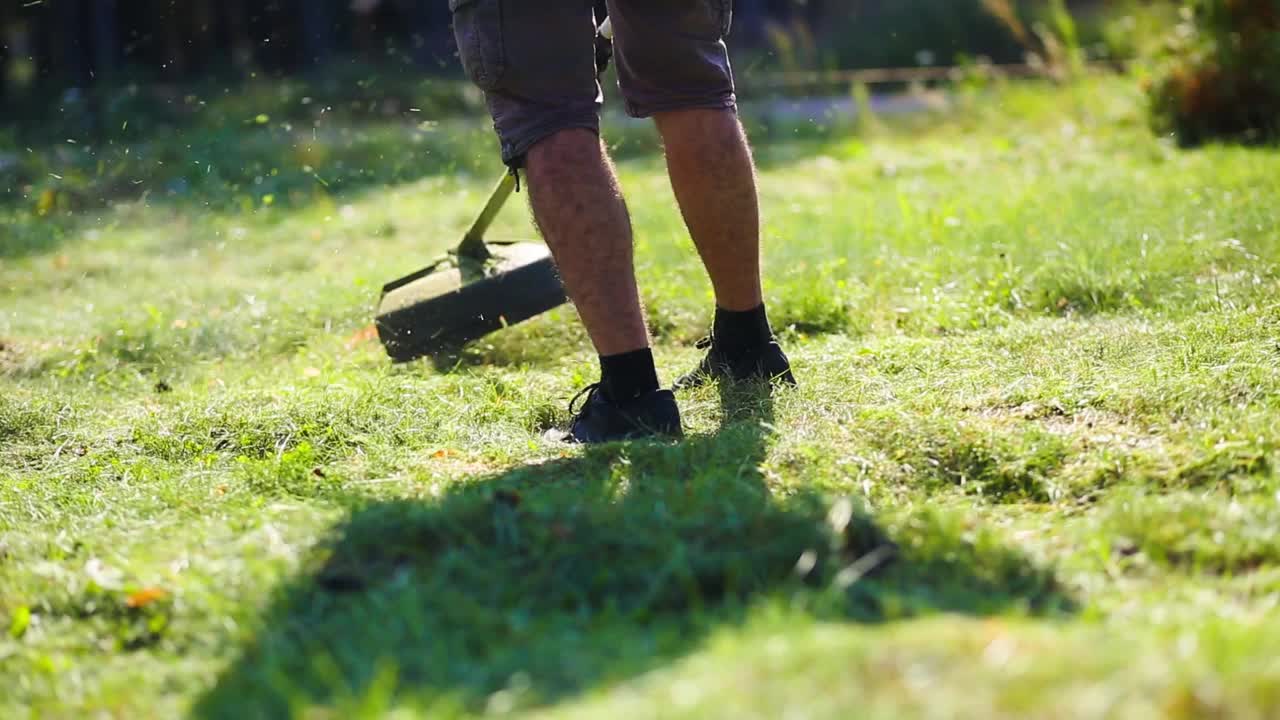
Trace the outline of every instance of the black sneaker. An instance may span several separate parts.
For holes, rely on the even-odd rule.
[[[776,384],[793,386],[797,384],[787,357],[776,340],[730,357],[715,341],[713,337],[707,337],[697,343],[697,348],[708,350],[707,354],[696,369],[676,381],[673,388],[679,390],[696,388],[713,381],[756,382],[770,382]]]
[[[559,436],[563,441],[589,444],[629,440],[660,436],[678,438],[683,435],[681,416],[673,393],[668,390],[655,390],[629,402],[618,403],[607,398],[599,383],[586,387],[571,403],[570,409],[574,416],[568,432]],[[586,397],[580,409],[575,408],[579,400]]]

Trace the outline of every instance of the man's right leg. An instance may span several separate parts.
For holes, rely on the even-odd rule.
[[[589,442],[652,434],[677,435],[681,433],[679,412],[669,391],[661,391],[634,273],[632,227],[616,177],[599,137],[592,130],[570,129],[558,132],[535,144],[527,154],[527,175],[532,209],[541,233],[551,249],[565,285],[600,356],[601,382],[599,390],[591,395],[571,426],[570,435],[578,441]]]
[[[551,249],[565,285],[599,354],[606,357],[648,349],[649,340],[634,273],[632,227],[616,178],[598,135],[587,129],[567,129],[554,134],[534,145],[527,154],[527,174],[531,206],[540,231]]]
[[[454,19],[460,54],[471,78],[484,90],[502,146],[503,160],[513,169],[525,168],[534,217],[555,257],[568,294],[573,299],[601,358],[602,379],[574,420],[571,437],[587,442],[680,432],[679,414],[670,392],[660,392],[633,270],[631,225],[616,180],[598,136],[599,87],[597,80],[593,0],[562,0],[534,3],[507,0],[469,0],[456,4]]]

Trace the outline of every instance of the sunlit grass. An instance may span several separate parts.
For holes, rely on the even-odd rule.
[[[543,440],[543,430],[567,419],[567,397],[595,377],[594,356],[567,308],[477,343],[448,371],[425,363],[392,368],[366,331],[381,283],[408,272],[456,239],[496,174],[481,124],[432,130],[448,158],[424,160],[391,124],[325,140],[356,181],[325,186],[295,159],[259,187],[193,180],[182,194],[128,189],[100,196],[92,178],[41,214],[36,190],[0,208],[0,496],[0,714],[258,717],[326,709],[335,717],[524,711],[566,717],[777,717],[802,708],[815,717],[1271,717],[1280,705],[1276,462],[1280,462],[1279,154],[1220,146],[1188,154],[1146,134],[1137,94],[1116,80],[1063,88],[1019,86],[959,97],[950,114],[890,121],[871,134],[758,129],[770,308],[803,382],[771,399],[707,390],[682,397],[689,439],[580,451]],[[636,144],[620,167],[638,232],[638,263],[664,379],[695,363],[712,301],[646,132],[630,124],[609,133]],[[269,128],[249,127],[199,141],[230,166],[270,149]],[[503,214],[494,236],[534,237],[525,212]]]

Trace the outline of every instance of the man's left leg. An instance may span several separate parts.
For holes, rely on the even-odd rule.
[[[774,339],[763,299],[760,264],[761,234],[755,171],[745,133],[733,109],[703,108],[655,113],[654,117],[664,142],[670,179],[683,215],[713,285],[717,304],[708,354],[697,369],[676,381],[676,388],[693,387],[711,379],[766,380],[795,384],[788,358]]]
[[[731,312],[753,311],[763,304],[760,261],[760,214],[754,166],[745,135],[735,112],[730,109],[689,109],[655,113],[653,117],[663,141],[670,181],[687,227],[710,277],[718,307]]]
[[[760,224],[755,171],[746,137],[737,117],[734,84],[724,39],[731,22],[731,0],[610,0],[616,34],[616,57],[620,82],[630,115],[654,118],[664,141],[671,183],[688,228],[714,287],[717,306],[708,354],[696,370],[675,383],[677,388],[694,386],[711,379],[795,381],[787,358],[773,337],[763,300],[760,271]]]

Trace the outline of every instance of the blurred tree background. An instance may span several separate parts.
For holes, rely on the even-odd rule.
[[[316,94],[338,112],[392,115],[413,107],[430,116],[471,104],[457,67],[447,0],[1,0],[0,5],[0,133],[33,141],[80,131],[101,138],[128,118],[143,129],[209,113],[208,105],[257,80],[283,81],[289,101]],[[1153,125],[1191,144],[1217,135],[1260,140],[1274,135],[1279,104],[1280,0],[759,0],[736,0],[734,43],[744,92],[752,93],[754,77],[777,70],[819,70],[1026,62],[1047,67],[1055,78],[1095,60],[1123,67],[1135,61],[1152,95]],[[248,97],[274,118],[280,115],[261,94]]]
[[[125,82],[169,83],[211,78],[239,78],[255,73],[283,75],[300,73],[341,60],[437,74],[455,73],[449,13],[445,0],[5,0],[0,6],[0,78],[9,112],[19,101],[34,102],[68,88]],[[961,57],[985,56],[1002,63],[1022,60],[1030,27],[1056,3],[1043,0],[1018,0],[1012,15],[1002,17],[990,9],[1009,3],[986,0],[737,0],[735,43],[776,64],[850,68],[952,63]],[[1075,0],[1071,11],[1092,15],[1101,0]]]

